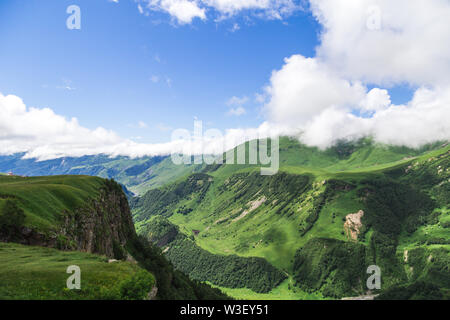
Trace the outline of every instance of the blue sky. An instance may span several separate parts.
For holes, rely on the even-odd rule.
[[[318,41],[320,26],[309,11],[297,11],[285,19],[279,20],[260,18],[244,13],[216,22],[212,17],[206,20],[194,19],[191,24],[180,25],[166,13],[152,11],[148,16],[141,14],[134,0],[122,0],[118,3],[105,0],[93,0],[49,1],[0,1],[0,93],[20,96],[27,106],[48,107],[69,118],[76,117],[83,126],[92,129],[101,126],[113,130],[123,137],[149,143],[162,142],[170,139],[171,128],[192,128],[194,116],[203,121],[206,126],[218,128],[257,127],[264,119],[259,102],[254,98],[269,82],[272,71],[282,68],[285,58],[295,54],[313,58]],[[81,8],[82,20],[81,30],[67,30],[66,25],[66,8],[74,3]],[[393,103],[404,103],[410,100],[414,89],[406,85],[398,85],[389,91]],[[232,97],[247,98],[245,115],[233,116],[228,114],[230,107],[226,102]],[[139,126],[139,121],[145,122],[149,127]],[[239,30],[231,31],[235,24],[239,25]]]
[[[192,25],[174,25],[166,14],[156,12],[147,17],[139,13],[134,1],[109,2],[105,0],[73,1],[41,1],[33,0],[24,2],[14,1],[2,1],[0,5],[0,35],[2,42],[0,53],[0,92],[20,96],[28,106],[50,107],[57,113],[69,117],[76,116],[85,127],[93,128],[100,126],[113,129],[124,137],[143,136],[146,142],[157,142],[168,138],[171,134],[154,128],[158,125],[162,127],[191,127],[194,116],[219,129],[231,127],[254,126],[261,122],[258,102],[254,102],[254,96],[267,82],[273,69],[280,68],[284,57],[299,52],[307,56],[313,55],[317,40],[317,25],[312,17],[301,12],[283,22],[254,19],[248,25],[237,17],[231,21],[215,22],[194,21]],[[76,3],[81,8],[82,20],[81,30],[68,30],[65,25],[67,17],[66,6]],[[233,96],[248,98],[246,115],[238,117],[227,116],[228,108],[226,102]],[[150,127],[145,130],[136,128],[138,121],[144,121]],[[239,23],[240,29],[235,32],[230,31],[235,23]]]

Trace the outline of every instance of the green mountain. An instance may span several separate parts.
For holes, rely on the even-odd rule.
[[[48,246],[66,250],[82,250],[110,257],[125,258],[131,256],[156,279],[159,299],[224,298],[220,291],[213,291],[205,282],[224,291],[231,296],[244,299],[320,299],[352,297],[363,295],[389,299],[450,298],[449,262],[449,159],[450,147],[445,142],[437,143],[418,149],[380,145],[368,139],[351,142],[341,142],[326,150],[306,146],[293,139],[280,138],[280,171],[272,176],[260,176],[260,165],[174,165],[169,157],[131,159],[123,157],[92,156],[41,161],[22,159],[22,155],[0,157],[0,171],[24,175],[88,174],[116,178],[122,185],[98,178],[82,176],[32,177],[0,176],[0,239],[30,245]],[[369,265],[377,265],[381,271],[381,290],[368,290],[366,284]],[[247,163],[252,144],[247,142],[244,147]],[[99,297],[96,290],[79,298]],[[132,220],[127,208],[126,192],[132,211]],[[12,212],[13,219],[5,219],[5,212]],[[117,293],[120,287],[105,289]],[[11,271],[19,260],[11,261]],[[133,198],[131,191],[142,195]],[[36,260],[44,258],[36,252]],[[55,268],[59,258],[55,252]],[[134,233],[133,222],[139,236]],[[106,258],[99,258],[103,264]]]
[[[127,189],[136,194],[143,194],[150,189],[164,185],[186,175],[198,170],[198,166],[192,165],[178,166],[172,163],[171,158],[166,156],[146,157],[139,158],[119,157],[110,157],[103,155],[76,157],[70,157],[41,161],[34,159],[23,159],[24,154],[16,154],[9,156],[0,156],[0,172],[12,172],[16,175],[27,176],[70,175],[81,175],[98,176],[104,178],[115,180],[123,185],[126,185]]]
[[[127,199],[121,186],[112,180],[86,176],[58,176],[38,177],[0,176],[0,284],[0,299],[142,299],[155,296],[160,299],[187,299],[226,298],[221,292],[206,285],[191,280],[172,266],[162,255],[160,250],[136,235]],[[71,265],[78,265],[82,270],[82,290],[65,290],[67,276],[66,268]]]
[[[211,282],[236,298],[290,299],[307,298],[341,298],[368,294],[383,298],[450,298],[450,228],[449,196],[450,192],[450,145],[437,143],[418,150],[401,147],[378,145],[367,139],[349,143],[341,143],[325,151],[305,146],[284,137],[280,142],[280,171],[272,176],[262,176],[257,165],[212,165],[163,187],[150,190],[142,197],[135,198],[130,202],[137,231],[159,246],[174,265],[194,279]],[[381,290],[367,290],[367,267],[375,264],[381,269]],[[247,159],[250,144],[246,143]],[[421,287],[421,294],[414,291]]]

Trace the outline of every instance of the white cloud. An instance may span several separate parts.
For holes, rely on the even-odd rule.
[[[359,138],[365,136],[372,136],[376,141],[387,144],[402,145],[413,147],[419,147],[427,143],[450,139],[450,126],[448,120],[450,116],[450,87],[433,90],[422,88],[417,90],[412,100],[406,105],[390,105],[386,108],[378,110],[371,118],[362,118],[338,109],[331,107],[323,111],[308,123],[301,138],[306,144],[325,148],[330,146],[339,139],[346,139]]]
[[[360,0],[356,1],[340,0],[310,0],[313,14],[322,25],[321,43],[316,56],[341,73],[343,77],[381,84],[389,84],[401,82],[406,82],[415,85],[425,85],[448,84],[450,80],[450,29],[448,25],[450,18],[450,0]]]
[[[300,7],[292,0],[203,0],[202,2],[207,6],[215,9],[221,14],[225,16],[232,16],[239,12],[246,10],[262,11],[266,17],[271,18],[280,19],[284,16],[290,14]]]
[[[229,106],[240,106],[248,102],[248,97],[244,96],[240,98],[236,96],[233,96],[228,100],[226,104]]]
[[[122,140],[117,135],[112,132],[100,127],[94,130],[90,130],[80,126],[76,118],[73,118],[69,120],[56,114],[49,108],[40,109],[34,108],[27,108],[21,99],[13,95],[4,96],[0,94],[0,108],[1,112],[0,123],[0,149],[2,154],[9,154],[19,152],[27,152],[27,156],[34,156],[53,157],[63,154],[69,153],[75,155],[82,155],[96,148],[105,150],[110,146],[121,142]]]
[[[323,63],[314,58],[306,58],[296,55],[286,59],[285,64],[280,70],[273,72],[270,85],[266,89],[266,93],[269,98],[265,106],[269,124],[282,127],[284,132],[293,135],[299,136],[302,141],[308,145],[326,148],[342,139],[347,140],[369,136],[382,143],[415,147],[438,140],[450,140],[450,86],[438,86],[431,88],[421,87],[416,91],[412,100],[407,105],[393,105],[387,89],[374,88],[368,92],[366,87],[359,83],[354,84],[340,77]],[[358,111],[364,116],[356,116],[354,111]]]
[[[232,33],[237,31],[241,29],[240,28],[239,24],[235,23],[233,25],[229,30],[231,33],[232,31]]]
[[[202,20],[206,20],[205,8],[199,7],[199,3],[194,0],[142,0],[141,3],[146,3],[145,7],[151,10],[158,11],[162,11],[167,12],[171,16],[176,19],[179,24],[188,24],[192,22],[194,18],[198,18]],[[138,5],[141,6],[140,2]]]
[[[391,105],[391,102],[390,97],[387,90],[385,89],[374,88],[368,92],[367,95],[361,103],[360,108],[361,106],[361,110],[366,111],[378,111],[383,110],[387,108]]]
[[[344,0],[310,0],[313,14],[323,27],[316,57],[308,59],[298,54],[287,58],[283,67],[272,74],[269,85],[263,91],[268,124],[280,126],[294,135],[301,131],[301,140],[308,144],[325,148],[340,139],[350,139],[373,135],[375,140],[384,143],[416,147],[433,141],[450,139],[450,48],[450,30],[447,25],[450,18],[450,2],[441,0],[401,0],[397,1],[379,0],[348,1]],[[408,85],[418,87],[412,100],[404,105],[393,105],[389,95],[389,87],[394,85]],[[379,86],[368,92],[367,84]]]
[[[229,115],[238,116],[245,114],[246,112],[245,108],[238,106],[240,107],[232,108],[230,109],[228,113]]]
[[[248,102],[248,97],[244,96],[240,98],[236,96],[232,96],[226,103],[230,108],[227,114],[231,116],[240,116],[246,113],[246,109],[242,106]]]
[[[331,106],[347,109],[358,104],[364,97],[365,92],[361,84],[357,83],[353,84],[346,80],[340,78],[329,70],[327,66],[312,58],[306,58],[300,55],[295,55],[285,59],[285,65],[279,70],[272,73],[270,86],[266,87],[266,93],[270,98],[265,108],[269,119],[273,122],[300,127],[304,125],[315,116]]]
[[[138,0],[138,5],[149,9],[149,10],[166,12],[180,24],[190,24],[196,18],[203,20],[207,20],[207,14],[214,16],[219,20],[225,19],[233,16],[241,12],[246,12],[251,13],[257,16],[269,19],[283,19],[301,8],[300,7],[297,0]],[[234,25],[233,31],[237,30],[238,25]]]
[[[271,127],[264,123],[258,128],[240,129],[228,129],[224,134],[213,139],[192,140],[178,139],[170,142],[158,144],[151,144],[137,143],[128,139],[123,139],[111,130],[107,130],[101,127],[91,130],[80,125],[76,118],[68,119],[54,113],[50,108],[28,108],[19,97],[12,95],[3,96],[0,92],[0,154],[5,155],[25,152],[25,158],[36,158],[40,160],[45,160],[68,156],[76,157],[86,155],[106,154],[112,156],[125,156],[136,157],[162,155],[167,155],[173,152],[184,152],[190,154],[211,153],[216,152],[221,153],[249,139],[277,135],[281,132],[277,128]],[[160,124],[158,129],[170,130],[170,127]],[[137,123],[142,127],[146,127],[145,122]]]
[[[258,101],[265,101],[264,109],[268,120],[257,128],[229,129],[224,136],[209,141],[203,149],[199,143],[179,140],[161,144],[140,144],[120,137],[114,132],[101,127],[91,130],[81,126],[76,118],[68,119],[56,114],[50,109],[27,108],[19,97],[0,95],[0,153],[6,154],[26,151],[26,156],[46,159],[64,156],[75,156],[99,154],[138,156],[168,154],[188,149],[195,152],[207,152],[224,145],[228,149],[245,140],[276,134],[286,134],[298,136],[307,144],[326,148],[339,139],[350,139],[371,135],[378,142],[415,147],[438,140],[450,140],[450,30],[447,26],[450,16],[450,2],[446,0],[399,0],[395,1],[379,0],[311,0],[313,14],[324,27],[315,58],[306,58],[300,55],[294,55],[286,59],[283,67],[272,73],[269,84],[261,95],[256,96]],[[257,9],[266,12],[273,11],[272,17],[282,13],[280,5],[285,1],[224,1],[153,0],[150,9],[166,10],[181,23],[190,23],[194,18],[206,19],[206,13],[213,9],[226,17],[241,11]],[[404,105],[393,105],[389,95],[389,85],[406,84],[418,87],[412,100]],[[235,113],[242,114],[243,104],[247,102],[247,98],[232,97],[227,103]],[[373,18],[373,13],[380,13],[379,25]],[[378,86],[368,92],[367,84]],[[171,86],[170,78],[165,77],[166,84]],[[264,4],[267,9],[255,8]],[[189,10],[180,10],[185,5]]]
[[[159,77],[155,75],[152,75],[150,79],[153,83],[155,83],[159,82]]]

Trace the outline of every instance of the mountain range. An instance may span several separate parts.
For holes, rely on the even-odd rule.
[[[448,299],[450,295],[450,213],[449,209],[450,181],[450,147],[447,142],[439,142],[416,149],[378,144],[367,138],[351,142],[340,142],[326,150],[306,146],[291,138],[283,137],[280,141],[280,169],[276,175],[260,176],[259,166],[228,164],[204,165],[174,165],[169,157],[149,157],[134,159],[123,157],[112,158],[102,155],[40,161],[22,158],[21,154],[0,157],[0,171],[26,176],[55,175],[92,175],[116,180],[127,193],[136,233],[157,246],[174,267],[193,280],[207,283],[220,289],[231,297],[246,299],[333,299],[364,297],[380,299],[415,299],[419,298]],[[369,289],[366,282],[370,275],[367,271],[370,266],[377,266],[381,272],[381,289]],[[60,212],[61,208],[42,203],[42,208],[49,206]],[[246,142],[245,148],[247,156],[251,144]],[[30,209],[30,217],[41,215]],[[36,217],[36,223],[46,224]],[[20,190],[16,197],[23,198]]]

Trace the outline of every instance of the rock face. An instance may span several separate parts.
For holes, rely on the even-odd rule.
[[[356,213],[349,214],[346,216],[346,220],[344,224],[344,228],[346,232],[347,237],[351,238],[351,239],[356,241],[360,232],[362,225],[361,219],[364,214],[364,210],[360,210]]]
[[[64,216],[62,226],[60,232],[57,237],[57,245],[62,249],[74,249],[82,251],[101,254],[118,259],[126,258],[126,253],[123,248],[127,241],[136,235],[130,211],[126,197],[121,188],[115,185],[110,182],[105,189],[101,190],[99,198],[93,200],[84,207],[79,209],[74,212],[68,213]]]
[[[92,199],[83,206],[71,212],[63,212],[61,219],[56,225],[54,229],[51,233],[43,234],[26,227],[22,227],[20,238],[15,241],[23,244],[30,245],[53,247],[63,250],[75,250],[105,255],[110,258],[121,259],[127,258],[127,253],[124,249],[124,246],[128,240],[136,236],[131,213],[129,208],[127,199],[120,185],[112,181],[105,180],[105,185],[100,191],[98,196]],[[5,239],[5,241],[13,241],[10,239]]]

